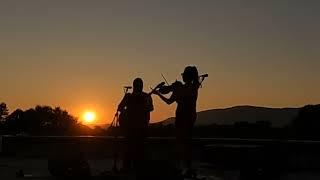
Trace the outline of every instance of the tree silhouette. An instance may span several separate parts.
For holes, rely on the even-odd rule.
[[[9,113],[9,111],[6,104],[4,103],[0,103],[0,121],[4,121],[7,116]]]
[[[52,135],[66,135],[71,134],[76,131],[78,126],[77,119],[69,114],[66,110],[64,110],[59,107],[53,108],[49,106],[37,106],[34,108],[32,108],[25,111],[18,109],[9,115],[6,119],[5,124],[10,133],[25,133],[37,135],[37,134]]]
[[[293,131],[294,129],[294,134],[296,138],[309,139],[319,139],[320,137],[320,131],[319,133],[320,125],[320,105],[307,105],[300,110],[297,118],[293,120],[292,125]]]
[[[25,128],[24,120],[23,122],[22,117],[24,112],[20,109],[17,109],[9,115],[7,116],[5,125],[6,125],[8,131],[16,133],[20,133],[25,131],[24,126]]]

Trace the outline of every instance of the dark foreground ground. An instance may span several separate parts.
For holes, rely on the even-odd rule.
[[[193,140],[193,154],[192,158],[199,163],[194,163],[194,167],[198,172],[199,175],[209,180],[316,180],[320,179],[320,141],[273,140],[251,139],[231,139],[199,138]],[[92,176],[96,177],[107,171],[112,169],[113,162],[112,158],[116,154],[120,155],[125,148],[125,139],[121,138],[107,137],[37,137],[27,136],[23,137],[17,136],[2,136],[0,159],[0,180],[23,179],[54,179],[50,174],[48,170],[48,159],[83,159],[88,160]],[[170,169],[170,162],[177,157],[174,138],[148,138],[146,141],[146,147],[145,156],[149,160],[147,169],[143,168],[143,172],[149,172],[152,176],[155,174],[165,174],[165,169]],[[21,178],[15,175],[21,169],[26,176]],[[111,179],[110,178],[100,178],[93,179]],[[65,162],[58,164],[63,166]],[[157,178],[162,180],[167,178]]]
[[[25,158],[1,157],[0,160],[0,179],[3,180],[33,179],[45,180],[54,179],[48,171],[47,166],[47,159]],[[209,164],[199,163],[194,164],[198,170],[200,175],[205,177],[209,180],[236,180],[240,179],[240,172],[235,170],[229,171],[218,170]],[[299,172],[282,172],[279,179],[284,180],[316,180],[320,179],[320,172],[314,172],[303,171]],[[96,159],[94,160],[90,160],[89,162],[91,169],[92,175],[96,176],[107,170],[110,170],[112,167],[112,161],[109,159],[102,159],[100,160]],[[24,178],[16,176],[16,171],[23,170],[25,174]],[[272,180],[275,178],[270,178]]]

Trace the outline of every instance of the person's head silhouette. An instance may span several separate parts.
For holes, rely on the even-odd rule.
[[[136,93],[134,94],[138,93],[142,93],[143,89],[143,80],[140,78],[136,78],[133,83],[133,93]]]
[[[197,68],[194,66],[187,66],[182,74],[183,81],[187,84],[192,83],[198,83],[199,81],[199,76]]]

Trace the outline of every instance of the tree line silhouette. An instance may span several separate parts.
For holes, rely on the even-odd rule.
[[[71,115],[65,110],[64,110],[59,107],[53,108],[49,106],[37,106],[24,111],[20,109],[18,109],[9,114],[9,111],[5,103],[1,103],[0,108],[0,134],[23,135],[87,135],[94,134],[92,129],[80,123],[77,118]],[[93,129],[98,132],[100,129],[98,128]]]
[[[114,127],[108,130],[98,126],[91,128],[78,121],[78,119],[59,107],[53,108],[49,106],[37,106],[24,111],[20,109],[18,109],[10,113],[6,103],[0,103],[0,134],[24,135],[114,135],[118,133],[117,127]],[[193,133],[195,137],[231,138],[270,138],[293,139],[301,139],[320,140],[320,104],[318,105],[309,105],[305,106],[300,109],[297,117],[293,119],[291,123],[284,127],[273,127],[270,121],[259,121],[255,123],[250,123],[245,121],[237,122],[232,125],[222,125],[214,124],[207,126],[200,126],[195,128]],[[148,136],[154,136],[163,137],[174,136],[174,127],[172,124],[164,125],[160,123],[150,124],[148,131]]]

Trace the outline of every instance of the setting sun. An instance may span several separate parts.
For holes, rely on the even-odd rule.
[[[83,118],[84,122],[88,123],[92,123],[94,120],[95,122],[96,116],[95,112],[89,111],[84,113]]]

